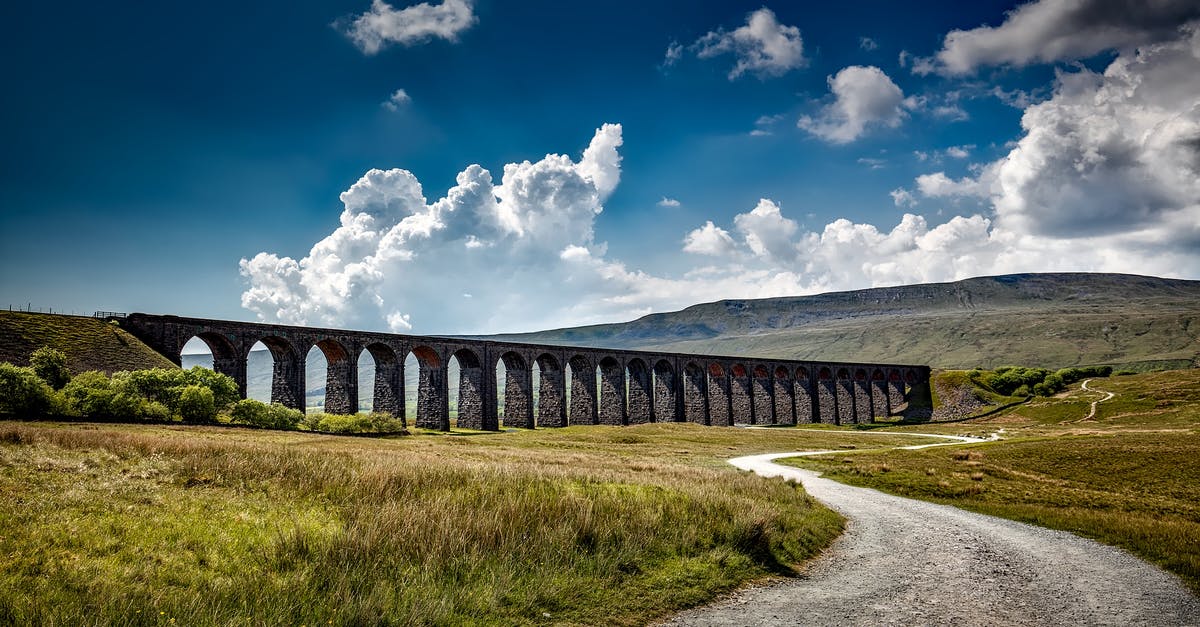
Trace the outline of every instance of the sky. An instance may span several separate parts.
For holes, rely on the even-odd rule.
[[[1200,279],[1200,1],[1038,0],[1030,3],[544,2],[348,0],[235,3],[6,3],[0,47],[8,85],[0,101],[0,306],[155,313],[426,334],[515,332],[629,319],[718,299],[771,297],[1037,271],[1102,271]]]

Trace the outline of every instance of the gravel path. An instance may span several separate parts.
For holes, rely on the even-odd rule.
[[[1069,534],[821,479],[818,473],[772,463],[777,458],[829,452],[760,455],[733,459],[729,463],[765,476],[800,481],[811,495],[848,517],[847,530],[822,557],[809,564],[801,577],[772,585],[746,589],[721,602],[679,614],[666,625],[1145,625],[1150,626],[1200,625],[1200,599],[1188,592],[1177,578],[1118,549]]]

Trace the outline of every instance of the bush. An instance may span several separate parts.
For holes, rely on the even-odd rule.
[[[126,420],[169,421],[172,416],[171,410],[163,403],[145,398],[128,387],[115,382],[103,373],[95,370],[78,374],[64,387],[62,394],[68,407],[75,413],[93,420]]]
[[[1012,395],[1020,397],[1027,397],[1031,395],[1031,391],[1029,386],[1023,384],[1014,391]]]
[[[296,429],[304,417],[303,413],[298,410],[288,408],[278,403],[268,405],[254,399],[243,399],[234,404],[230,412],[231,423],[263,428],[286,429]]]
[[[61,398],[45,381],[36,374],[34,369],[15,366],[7,363],[0,363],[0,413],[23,417],[40,417],[53,413],[59,413],[65,408]]]
[[[209,388],[198,385],[189,385],[183,387],[179,390],[178,411],[184,422],[193,423],[206,423],[215,421],[217,413],[213,392]]]
[[[66,356],[62,352],[44,345],[32,353],[30,357],[30,366],[37,376],[55,390],[60,390],[71,380],[71,374],[66,364]]]
[[[199,366],[186,370],[159,368],[115,373],[112,378],[114,386],[127,392],[167,406],[174,412],[182,415],[181,396],[184,389],[193,386],[201,387],[209,391],[213,398],[213,404],[216,409],[223,409],[238,401],[239,393],[236,382],[230,377]]]
[[[404,433],[404,423],[385,412],[373,412],[369,414],[340,415],[334,414],[320,414],[314,416],[321,416],[312,430],[330,433]]]

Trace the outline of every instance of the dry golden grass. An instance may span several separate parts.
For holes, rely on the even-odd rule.
[[[402,438],[350,438],[229,428],[0,422],[0,624],[158,624],[173,618],[191,624],[542,624],[640,624],[764,576],[789,574],[793,565],[814,555],[840,532],[841,520],[793,485],[737,472],[722,462],[725,457],[764,451],[837,446],[856,436],[832,431],[714,429],[684,425],[650,425],[626,429],[596,427],[486,435],[415,435]]]

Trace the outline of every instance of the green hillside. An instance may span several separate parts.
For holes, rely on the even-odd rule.
[[[76,373],[91,370],[100,370],[110,373],[115,371],[159,367],[174,367],[171,362],[119,327],[97,318],[37,313],[0,311],[0,361],[26,366],[31,352],[43,346],[49,346],[61,351],[67,356],[69,368]]]
[[[1200,282],[1118,274],[1056,273],[973,278],[961,281],[756,300],[727,300],[697,305],[675,312],[649,315],[631,322],[496,337],[511,340],[719,354],[748,354],[781,358],[926,363],[941,368],[994,367],[1007,364],[1025,364],[1056,368],[1085,364],[1110,364],[1125,368],[1189,367],[1200,362]]]

